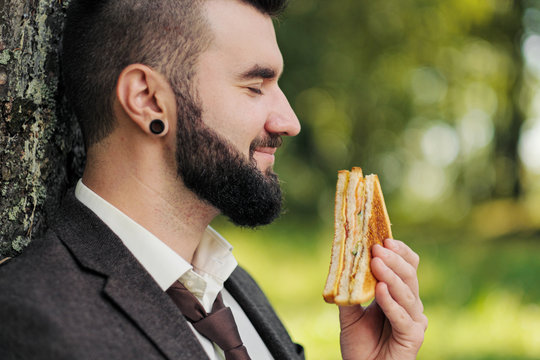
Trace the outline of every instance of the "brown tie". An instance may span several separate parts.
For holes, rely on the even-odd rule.
[[[168,294],[178,307],[186,319],[191,322],[195,329],[204,336],[219,346],[224,352],[226,360],[250,360],[247,350],[243,344],[241,339],[232,313],[230,308],[225,306],[222,299],[221,293],[219,293],[213,305],[211,313],[207,313],[202,305],[194,295],[182,285],[179,281],[176,281],[167,291]]]

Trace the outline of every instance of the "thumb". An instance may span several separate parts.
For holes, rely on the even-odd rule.
[[[339,306],[339,315],[341,330],[343,330],[358,321],[365,315],[366,311],[361,305],[352,305],[350,306]]]

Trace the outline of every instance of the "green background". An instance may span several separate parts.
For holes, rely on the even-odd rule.
[[[337,170],[361,166],[365,173],[379,174],[396,238],[406,241],[421,257],[419,275],[421,294],[430,323],[419,359],[540,359],[540,223],[540,1],[432,0],[337,1],[294,0],[275,28],[285,61],[285,71],[280,83],[302,123],[302,134],[290,140],[278,151],[275,168],[283,183],[286,212],[275,224],[255,231],[235,228],[222,218],[213,225],[233,243],[239,262],[250,270],[268,294],[295,340],[305,345],[308,359],[339,359],[339,329],[336,307],[323,302],[321,294],[328,268],[333,230],[333,201]]]

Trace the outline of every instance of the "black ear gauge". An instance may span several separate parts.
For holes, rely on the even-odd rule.
[[[161,134],[164,130],[165,129],[165,125],[163,121],[159,119],[155,119],[151,121],[149,127],[150,131],[154,134],[157,135]]]

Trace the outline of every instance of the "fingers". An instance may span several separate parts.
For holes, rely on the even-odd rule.
[[[385,248],[379,245],[375,245],[372,250],[373,258],[382,260],[384,264],[408,286],[416,297],[418,296],[419,290],[417,274],[418,260],[415,260],[419,257],[403,243],[401,241],[399,245]],[[391,243],[388,240],[385,244]],[[410,250],[406,252],[405,248]],[[378,278],[376,278],[380,281],[384,281]],[[416,261],[412,263],[409,261]],[[395,251],[394,248],[398,248]]]
[[[384,247],[376,244],[372,249],[372,256],[371,267],[373,275],[379,280],[376,286],[375,295],[376,301],[391,325],[392,338],[395,341],[389,344],[393,346],[393,352],[400,355],[395,358],[406,358],[405,354],[416,354],[424,340],[424,336],[428,322],[427,317],[423,314],[424,308],[419,296],[417,270],[419,263],[419,256],[401,241],[387,239],[384,243]]]
[[[399,331],[404,332],[406,331],[412,319],[410,315],[398,302],[394,300],[390,294],[389,288],[386,283],[379,282],[376,287],[376,294],[377,302],[391,323],[393,328]]]
[[[386,239],[384,242],[384,247],[391,250],[402,257],[404,260],[413,266],[415,270],[418,268],[419,262],[419,256],[403,242],[399,240],[391,239]]]
[[[391,295],[387,283],[379,282],[376,287],[376,300],[390,322],[393,329],[401,334],[409,334],[411,338],[414,338],[421,343],[423,340],[423,333],[427,330],[428,321],[427,317],[423,314],[416,320],[411,317],[411,316]]]
[[[389,294],[395,302],[415,320],[419,320],[423,312],[423,305],[418,296],[418,292],[413,289],[389,266],[380,258],[377,257],[372,260],[372,270],[375,277],[388,288]],[[416,289],[419,287],[416,284]],[[412,270],[412,266],[408,265],[411,268]]]
[[[393,300],[415,321],[420,321],[424,317],[423,312],[424,308],[419,296],[419,291],[418,280],[416,270],[418,266],[418,256],[410,248],[400,241],[391,240],[385,242],[386,248],[377,245],[373,247],[372,271],[375,277],[384,284]]]

